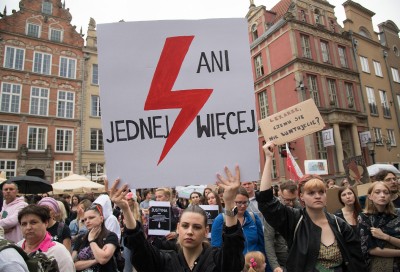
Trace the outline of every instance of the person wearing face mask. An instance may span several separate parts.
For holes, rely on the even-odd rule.
[[[269,224],[284,237],[288,244],[289,250],[288,258],[286,264],[286,268],[288,272],[330,271],[366,271],[367,267],[360,248],[360,240],[351,227],[342,219],[328,213],[325,210],[327,199],[326,191],[327,189],[323,181],[317,176],[310,175],[300,178],[298,188],[300,201],[304,204],[304,208],[294,208],[286,206],[277,198],[273,194],[271,173],[272,169],[272,162],[274,155],[275,144],[269,140],[263,147],[265,154],[265,165],[261,180],[260,191],[256,198],[259,204],[259,208],[267,222]]]

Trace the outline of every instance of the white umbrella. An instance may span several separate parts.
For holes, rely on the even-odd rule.
[[[206,187],[206,185],[190,185],[185,187],[181,186],[176,186],[176,191],[178,195],[179,198],[184,198],[189,199],[192,192],[198,192],[202,194],[203,194],[203,192]]]
[[[387,170],[392,172],[399,176],[400,172],[395,166],[394,166],[390,164],[374,164],[367,167],[367,169],[370,177],[371,176],[375,176],[379,171],[383,170]]]
[[[71,175],[59,180],[59,181],[52,184],[53,186],[53,193],[55,194],[59,194],[70,193],[68,194],[77,193],[86,193],[91,192],[96,193],[100,193],[105,191],[105,189],[104,185],[99,184],[95,182],[93,182],[86,178],[86,177],[75,174],[71,174]]]

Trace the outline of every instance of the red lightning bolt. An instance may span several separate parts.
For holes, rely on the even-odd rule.
[[[182,36],[175,37],[167,38],[154,74],[148,95],[146,101],[144,109],[147,110],[172,109],[181,109],[172,127],[159,159],[158,164],[160,164],[165,157],[182,135],[194,119],[206,102],[214,89],[200,89],[172,90],[182,65],[184,59],[195,36]]]

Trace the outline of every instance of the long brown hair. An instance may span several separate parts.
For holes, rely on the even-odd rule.
[[[341,194],[347,189],[348,189],[353,193],[354,197],[355,200],[353,205],[354,205],[353,217],[357,223],[357,219],[359,214],[362,210],[357,194],[356,194],[354,189],[350,186],[343,186],[339,188],[338,193],[338,198],[340,203],[344,206],[345,206],[341,198]]]
[[[375,206],[375,205],[372,200],[367,199],[364,211],[367,214],[374,214],[378,213],[378,211]],[[375,187],[379,184],[383,185],[388,191],[390,195],[390,189],[388,185],[384,182],[380,181],[376,181],[372,183],[368,190],[368,195],[369,197],[372,193]],[[388,204],[386,206],[383,212],[387,214],[389,214],[396,215],[394,206],[392,201],[390,200]]]

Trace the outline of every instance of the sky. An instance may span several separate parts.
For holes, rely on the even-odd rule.
[[[121,20],[128,21],[162,20],[181,19],[231,18],[244,17],[248,11],[251,0],[115,0],[111,1],[107,0],[65,0],[67,9],[68,7],[72,16],[72,25],[76,25],[78,32],[82,26],[83,33],[86,33],[90,17],[94,18],[97,24],[117,22]],[[376,14],[373,18],[374,31],[378,31],[378,24],[387,20],[393,20],[400,29],[400,18],[399,14],[400,6],[400,0],[354,0]],[[343,20],[345,20],[344,8],[342,4],[346,0],[328,0],[330,4],[335,6],[335,13],[339,24],[343,26]],[[13,9],[19,10],[19,0],[2,0],[0,4],[0,11],[3,12],[5,6],[7,6],[7,13],[10,14]],[[264,5],[267,9],[271,9],[280,0],[254,0],[255,6]]]

